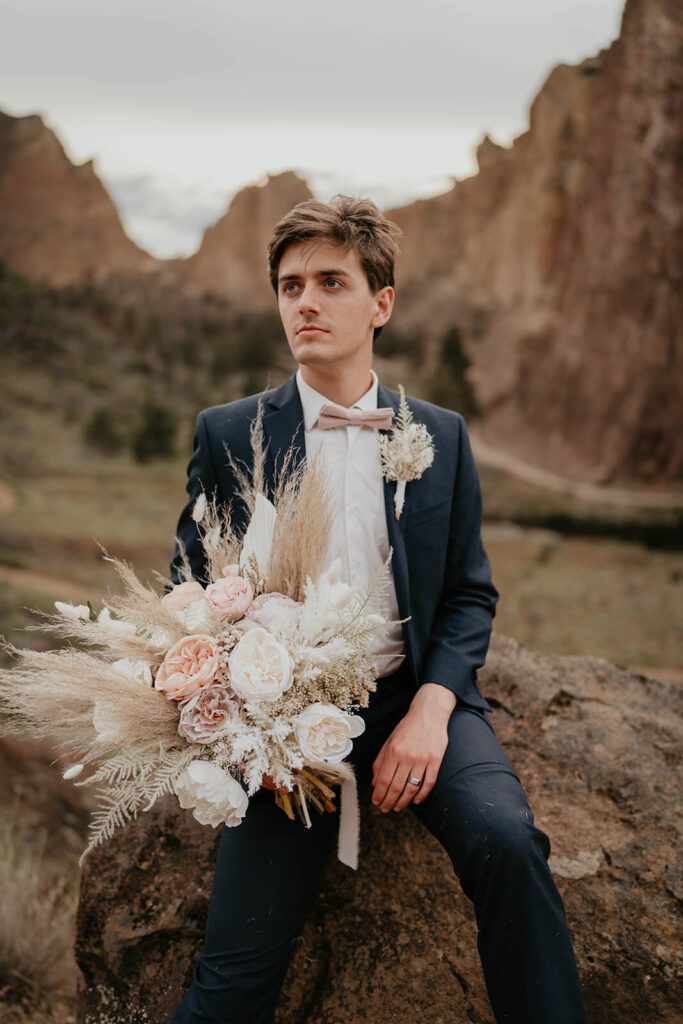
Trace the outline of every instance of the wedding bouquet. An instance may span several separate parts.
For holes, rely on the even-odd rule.
[[[192,511],[202,543],[209,582],[206,586],[196,580],[181,545],[181,581],[163,595],[140,581],[128,565],[105,554],[123,582],[123,592],[107,598],[101,610],[56,602],[57,614],[46,616],[50,631],[79,644],[51,651],[22,650],[1,641],[19,664],[0,673],[0,704],[12,728],[53,739],[77,761],[63,772],[69,778],[98,787],[87,852],[168,792],[202,824],[237,826],[266,774],[280,790],[273,795],[285,813],[311,827],[310,809],[322,813],[336,809],[333,785],[342,784],[339,856],[346,863],[357,866],[358,810],[353,769],[345,760],[365,723],[353,710],[367,706],[378,673],[368,651],[373,638],[389,625],[382,611],[389,572],[387,563],[363,591],[341,582],[339,561],[324,570],[332,516],[326,477],[318,458],[294,469],[289,451],[270,500],[265,493],[261,409],[251,427],[253,466],[250,474],[227,455],[250,519],[241,537],[232,526],[230,514],[202,492]]]

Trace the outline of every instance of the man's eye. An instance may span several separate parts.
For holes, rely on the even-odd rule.
[[[298,286],[297,282],[290,281],[283,283],[282,288],[283,293],[290,293],[294,291]]]
[[[325,283],[327,287],[331,286],[335,287],[340,286],[340,283],[338,279],[330,278],[328,278]]]

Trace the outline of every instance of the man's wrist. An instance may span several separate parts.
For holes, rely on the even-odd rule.
[[[451,690],[439,683],[426,682],[421,685],[411,702],[411,706],[423,708],[427,707],[432,712],[448,719],[457,703],[457,696]]]

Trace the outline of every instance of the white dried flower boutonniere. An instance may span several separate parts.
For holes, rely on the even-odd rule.
[[[403,508],[407,482],[421,478],[425,470],[432,465],[434,457],[433,438],[424,424],[415,422],[406,401],[404,387],[399,384],[400,402],[395,424],[389,434],[380,434],[379,441],[383,475],[387,481],[396,481],[397,485],[394,499],[395,517],[398,521]]]

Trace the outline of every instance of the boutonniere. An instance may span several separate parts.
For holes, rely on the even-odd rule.
[[[382,468],[384,479],[397,482],[394,499],[395,517],[398,520],[403,509],[406,483],[421,478],[425,470],[432,465],[434,454],[433,438],[424,424],[415,422],[406,401],[404,387],[399,384],[400,398],[399,408],[396,415],[396,423],[392,426],[390,434],[379,434],[379,440]]]

